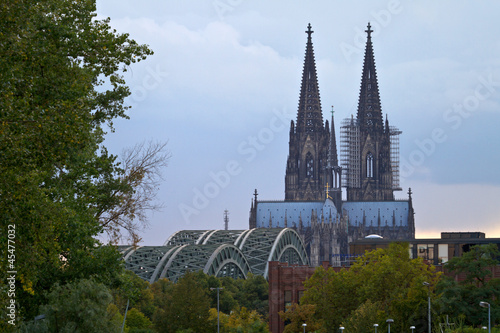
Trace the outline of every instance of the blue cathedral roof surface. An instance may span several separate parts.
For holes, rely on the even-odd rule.
[[[299,220],[302,219],[303,226],[310,225],[311,217],[313,212],[319,216],[323,215],[327,220],[331,215],[332,219],[336,219],[337,214],[337,210],[331,199],[324,202],[316,201],[297,202],[291,201],[266,201],[258,202],[257,209],[257,227],[269,227],[269,220],[272,219],[272,227],[284,227],[285,223],[285,215],[287,220],[287,226],[290,227],[299,226]]]
[[[358,226],[363,224],[364,219],[367,227],[372,226],[376,227],[380,217],[380,226],[392,226],[394,221],[396,226],[408,226],[408,217],[409,205],[408,201],[386,201],[382,202],[344,202],[342,207],[346,212],[349,218],[350,225]]]
[[[256,227],[270,227],[270,219],[271,221],[271,227],[285,227],[285,215],[287,227],[298,227],[301,219],[303,227],[310,226],[313,214],[318,217],[319,224],[323,215],[324,223],[337,223],[339,219],[337,209],[331,200],[327,199],[325,202],[315,201],[307,201],[303,202],[291,201],[260,201],[257,205]],[[375,202],[344,202],[342,209],[348,217],[350,226],[361,226],[365,220],[366,227],[377,227],[380,220],[380,226],[392,226],[393,224],[397,226],[408,226],[408,214],[409,206],[408,201],[390,201],[382,202],[379,201]]]

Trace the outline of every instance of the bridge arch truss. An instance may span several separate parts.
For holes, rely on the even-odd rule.
[[[119,249],[122,253],[126,268],[132,270],[143,279],[152,283],[161,278],[177,281],[186,271],[202,271],[207,274],[222,277],[245,278],[250,273],[263,276],[267,279],[269,261],[279,261],[291,264],[308,265],[309,261],[301,238],[295,230],[287,228],[259,228],[247,230],[181,230],[169,237],[163,246],[144,246],[140,247],[120,246]]]

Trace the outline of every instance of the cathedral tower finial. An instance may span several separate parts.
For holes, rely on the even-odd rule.
[[[312,28],[310,23],[309,23],[307,28],[309,29],[305,32],[308,34],[308,38],[310,39],[311,38],[311,34],[315,32],[311,30],[313,29]]]
[[[370,39],[371,39],[371,32],[373,32],[373,30],[371,30],[371,26],[369,21],[367,27],[367,30],[364,31],[367,32],[367,38]]]

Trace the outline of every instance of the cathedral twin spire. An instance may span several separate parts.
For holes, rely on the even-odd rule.
[[[323,128],[323,122],[319,89],[312,39],[312,28],[309,23],[307,32],[307,40],[299,102],[296,127],[298,132],[316,132]],[[384,127],[378,85],[371,35],[373,31],[369,22],[366,31],[367,37],[362,76],[358,106],[357,118],[362,128],[367,128],[379,130],[383,130]]]
[[[367,33],[367,39],[365,51],[363,68],[358,107],[357,117],[361,129],[365,129],[379,131],[383,131],[383,120],[378,85],[371,35],[372,32],[370,23],[368,23],[367,30],[364,31]]]
[[[307,40],[296,124],[292,120],[290,131],[289,153],[285,181],[285,200],[293,201],[314,200],[323,200],[331,195],[325,191],[326,186],[333,187],[335,182],[332,175],[334,168],[338,167],[334,129],[328,127],[328,120],[324,124],[322,113],[318,81],[312,39],[312,29],[310,23],[307,28]],[[337,181],[340,185],[340,175]],[[333,124],[333,112],[332,114],[332,126]]]
[[[366,30],[367,36],[358,106],[356,123],[352,123],[348,142],[341,143],[344,150],[342,160],[342,169],[338,164],[334,125],[333,111],[332,109],[331,129],[323,120],[312,38],[312,29],[310,23],[307,28],[307,40],[296,124],[292,121],[290,131],[289,153],[285,181],[285,200],[299,201],[304,200],[323,200],[332,193],[337,198],[336,203],[341,201],[341,185],[347,187],[347,199],[356,201],[377,200],[390,200],[393,196],[393,184],[390,135],[388,121],[384,124],[381,107],[371,34],[373,31],[369,22]],[[330,193],[324,193],[327,186],[332,189]],[[341,137],[345,136],[345,130],[341,127]]]
[[[302,79],[301,90],[299,100],[299,107],[297,117],[297,132],[313,133],[322,130],[323,123],[320,98],[314,53],[311,34],[313,33],[310,23],[306,32],[308,36],[307,40]]]

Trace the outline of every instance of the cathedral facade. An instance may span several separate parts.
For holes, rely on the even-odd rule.
[[[317,266],[326,260],[337,267],[350,260],[348,243],[372,234],[389,239],[413,239],[415,234],[414,215],[410,189],[407,200],[395,200],[394,191],[401,190],[399,186],[399,130],[390,124],[386,115],[385,122],[382,112],[371,36],[372,30],[368,23],[367,35],[357,115],[343,121],[340,128],[340,164],[338,159],[333,110],[330,121],[323,119],[312,40],[312,29],[309,23],[297,118],[291,121],[289,137],[289,153],[286,164],[285,201],[260,201],[255,190],[250,211],[249,228],[268,228],[285,227],[294,228],[302,237],[312,265]],[[346,189],[346,201],[342,197],[342,188]]]

